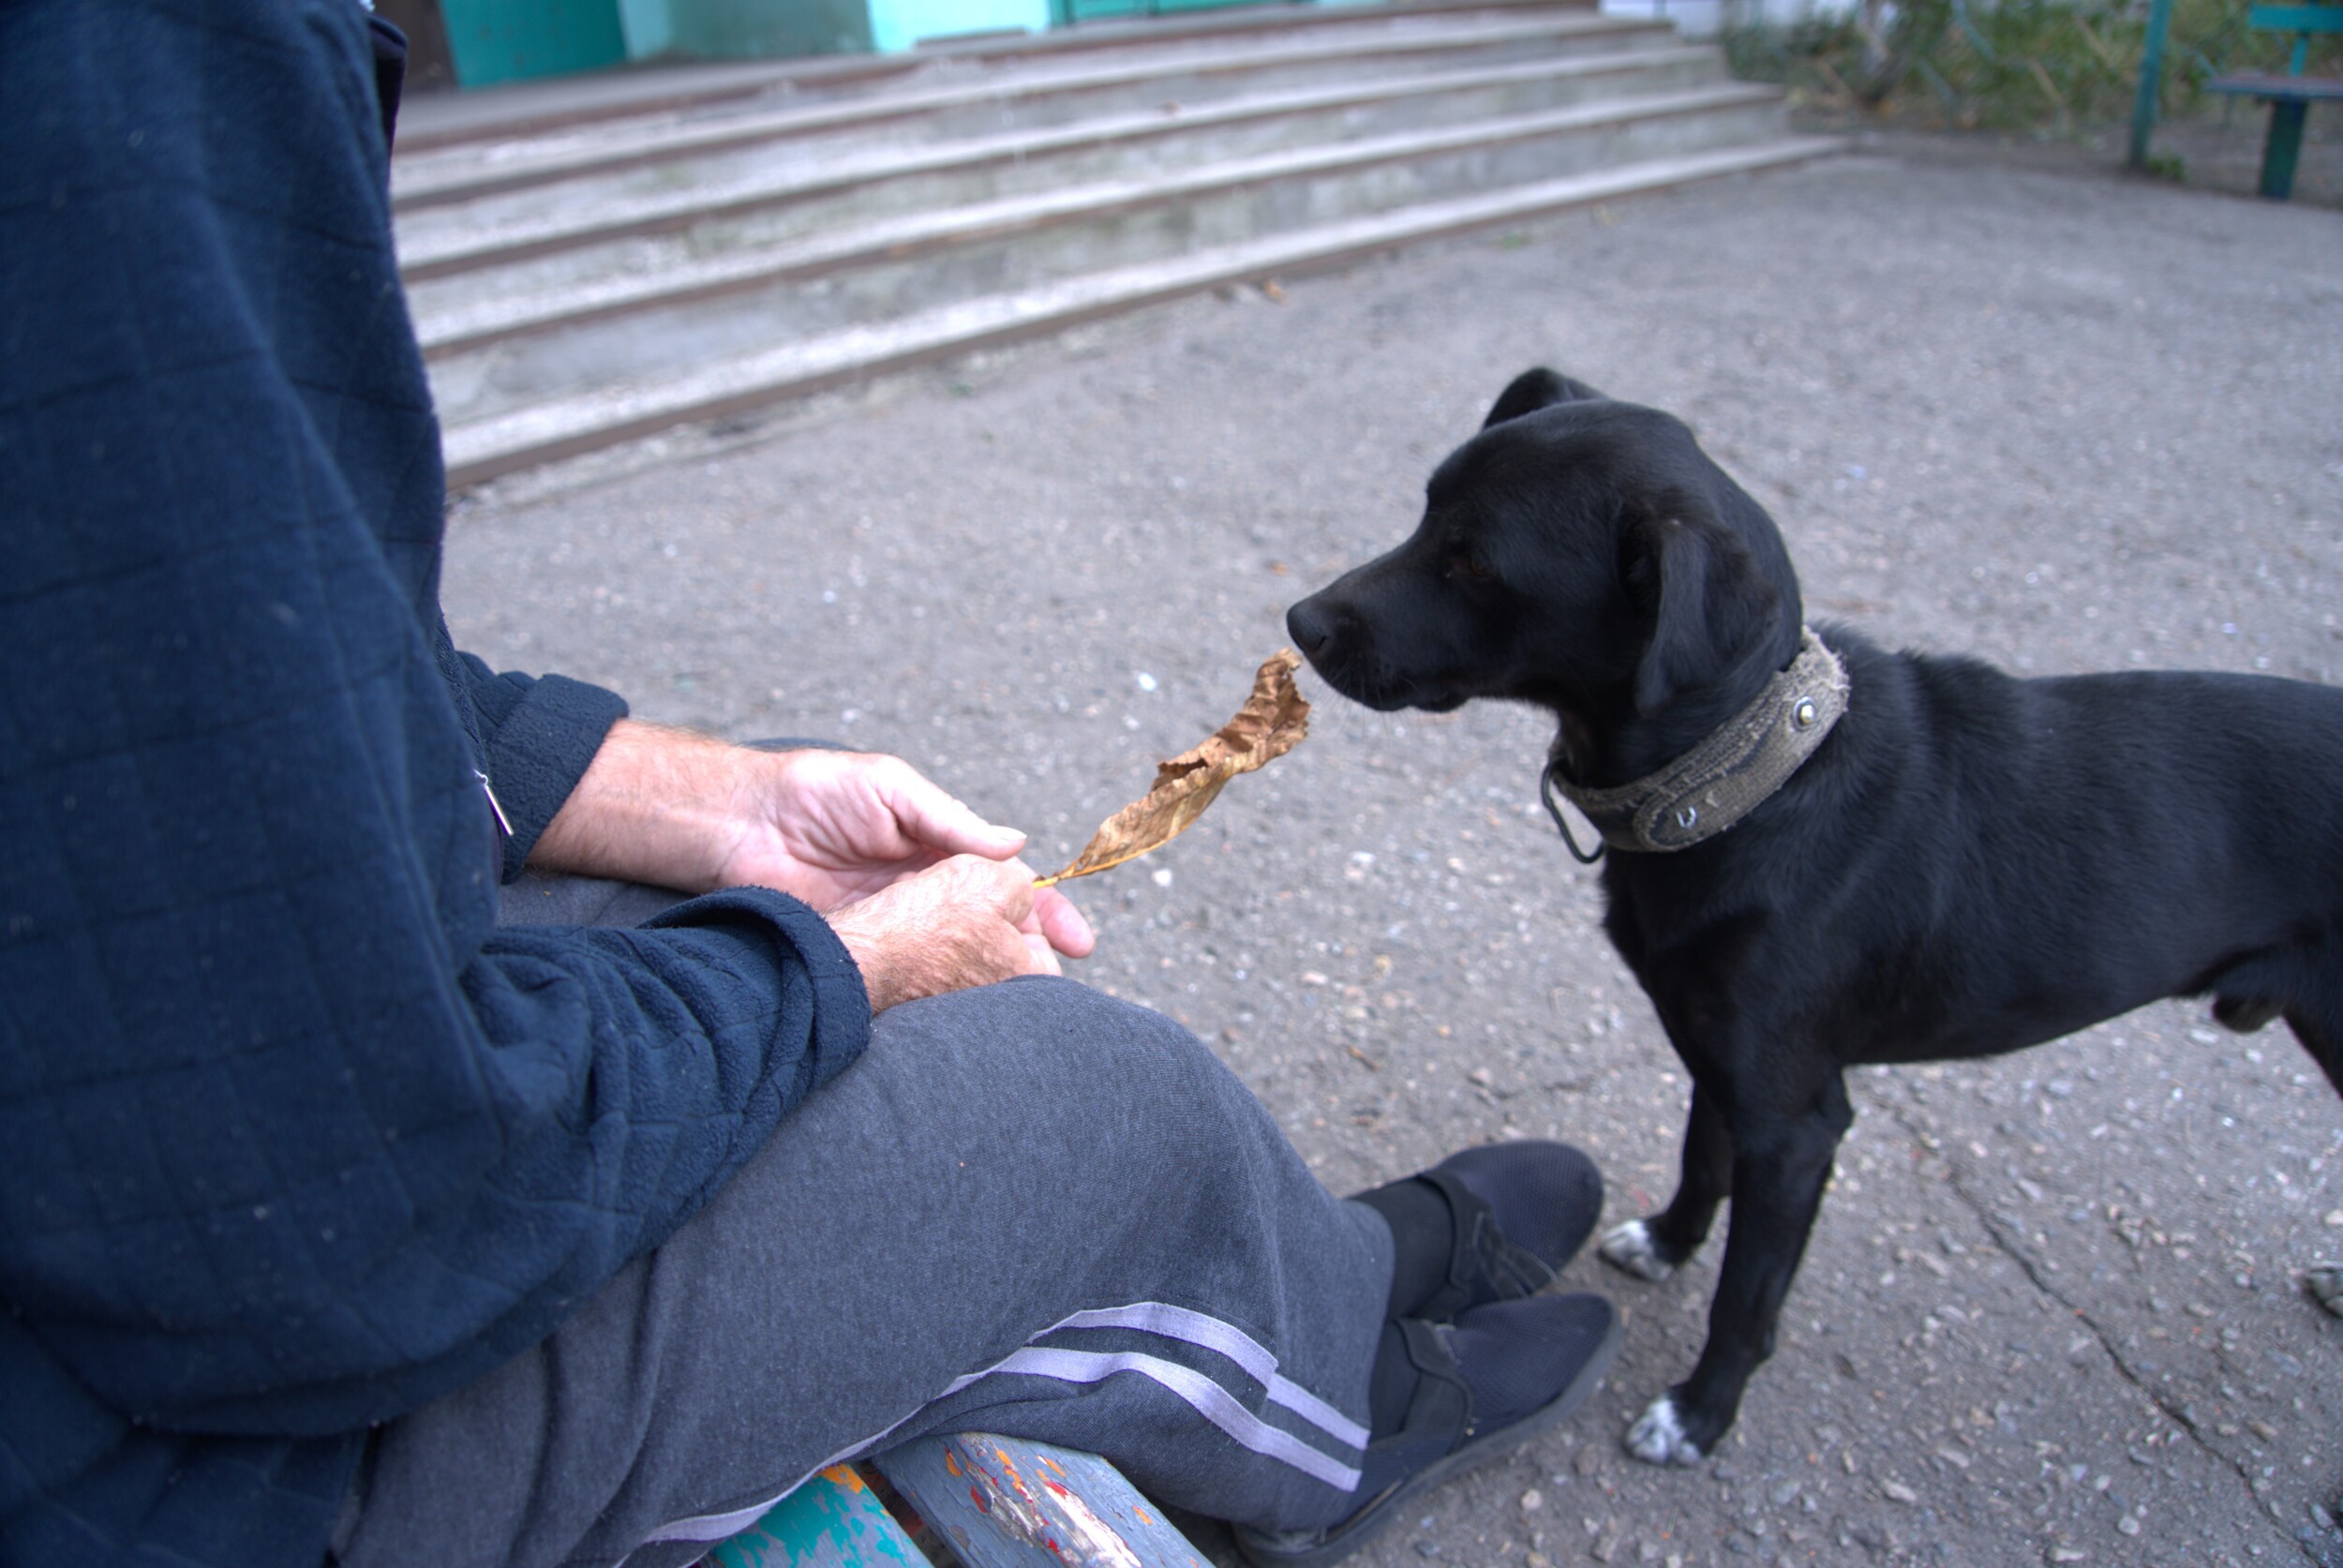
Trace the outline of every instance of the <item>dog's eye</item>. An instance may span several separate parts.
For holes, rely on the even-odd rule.
[[[1448,570],[1457,572],[1484,584],[1496,575],[1489,571],[1487,562],[1472,553],[1470,545],[1461,542],[1448,551]]]

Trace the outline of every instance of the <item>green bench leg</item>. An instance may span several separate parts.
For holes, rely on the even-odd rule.
[[[2296,171],[2308,105],[2302,100],[2276,99],[2271,102],[2271,117],[2261,172],[2259,195],[2280,202],[2289,199]]]
[[[831,1467],[798,1487],[747,1531],[717,1546],[703,1561],[703,1568],[929,1568],[929,1561],[872,1490],[849,1466]]]

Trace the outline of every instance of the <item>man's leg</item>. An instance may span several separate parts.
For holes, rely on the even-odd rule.
[[[525,870],[515,880],[499,889],[498,923],[501,926],[561,925],[624,927],[635,926],[688,897],[683,893],[628,881]]]
[[[383,1427],[340,1542],[350,1568],[411,1564],[686,1563],[822,1463],[927,1431],[986,1428],[1104,1453],[1164,1501],[1276,1529],[1312,1528],[1349,1514],[1366,1437],[1367,1386],[1392,1275],[1390,1231],[1371,1211],[1326,1194],[1245,1087],[1184,1028],[1067,981],[1034,978],[934,998],[883,1013],[865,1058],[807,1101],[755,1158],[664,1246],[622,1272],[550,1339],[472,1387]]]

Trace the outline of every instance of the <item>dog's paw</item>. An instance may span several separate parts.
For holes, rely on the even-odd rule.
[[[2322,1262],[2306,1271],[2304,1277],[2305,1288],[2315,1302],[2328,1312],[2343,1319],[2343,1263]]]
[[[1661,1256],[1644,1221],[1639,1219],[1623,1223],[1605,1233],[1599,1246],[1599,1254],[1604,1261],[1624,1271],[1653,1282],[1664,1281],[1673,1274],[1676,1265]]]
[[[1654,1401],[1630,1428],[1625,1440],[1628,1450],[1636,1458],[1657,1465],[1697,1465],[1705,1456],[1697,1445],[1686,1435],[1672,1395],[1664,1395]]]

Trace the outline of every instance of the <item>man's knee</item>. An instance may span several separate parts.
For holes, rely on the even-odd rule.
[[[876,1040],[899,1033],[933,1041],[963,1042],[987,1067],[1003,1070],[1031,1070],[1058,1080],[1095,1073],[1119,1076],[1140,1093],[1164,1082],[1222,1077],[1226,1072],[1205,1045],[1184,1026],[1161,1013],[1111,996],[1079,982],[1053,977],[1031,976],[932,997],[889,1010],[873,1023]]]
[[[873,1025],[873,1055],[888,1063],[882,1070],[923,1083],[918,1094],[954,1118],[985,1125],[963,1129],[977,1142],[1052,1146],[1067,1153],[1087,1146],[1124,1172],[1227,1154],[1232,1142],[1267,1137],[1272,1125],[1248,1092],[1190,1031],[1166,1016],[1061,978],[1031,977],[925,999],[883,1012]]]

